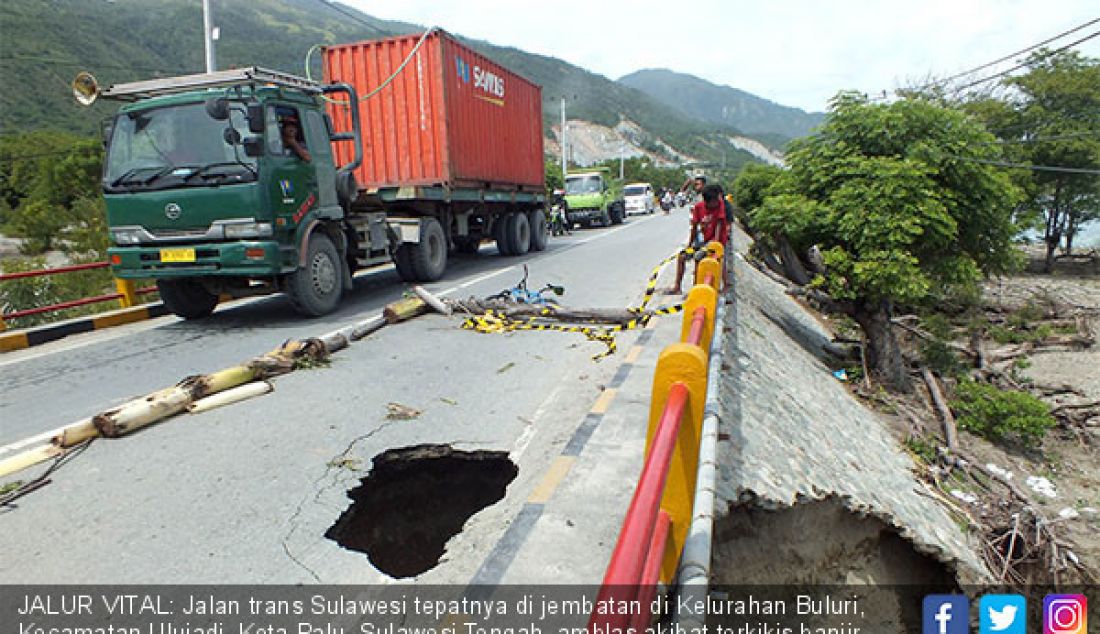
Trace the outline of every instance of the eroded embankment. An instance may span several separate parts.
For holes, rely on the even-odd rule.
[[[719,394],[722,408],[718,510],[712,577],[718,583],[930,584],[982,582],[991,578],[965,533],[913,473],[913,464],[883,424],[839,383],[819,357],[830,336],[818,322],[772,281],[735,254],[736,301],[725,311],[724,365]],[[734,250],[745,253],[750,239],[735,229]]]

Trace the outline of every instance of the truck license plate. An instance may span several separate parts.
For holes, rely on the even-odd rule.
[[[173,248],[169,249],[160,249],[160,260],[165,263],[174,262],[195,262],[196,257],[194,248]]]

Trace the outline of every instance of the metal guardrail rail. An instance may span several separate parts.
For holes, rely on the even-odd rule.
[[[681,341],[668,346],[661,352],[655,372],[645,462],[597,597],[597,605],[623,601],[637,602],[640,611],[628,614],[615,611],[595,612],[590,616],[588,631],[627,631],[628,626],[639,632],[645,632],[652,617],[649,610],[661,582],[670,583],[675,575],[692,523],[704,417],[711,371],[710,356],[718,312],[718,296],[724,276],[724,250],[721,244],[712,242],[707,248],[713,256],[701,260],[696,269],[696,284],[685,299]]]
[[[0,331],[7,330],[6,321],[13,319],[62,310],[102,302],[118,300],[121,308],[129,308],[139,303],[139,296],[157,292],[156,286],[136,288],[133,281],[115,278],[116,292],[61,302],[49,305],[30,308],[0,314]],[[109,261],[96,262],[46,269],[0,274],[0,283],[9,281],[34,277],[56,275],[110,267]]]

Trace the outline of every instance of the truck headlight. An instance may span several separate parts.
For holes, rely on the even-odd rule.
[[[253,222],[249,223],[236,223],[224,225],[225,239],[257,238],[273,236],[273,229],[271,223],[263,222]]]
[[[111,238],[116,245],[121,246],[137,245],[141,243],[141,236],[139,230],[126,228],[111,229]]]

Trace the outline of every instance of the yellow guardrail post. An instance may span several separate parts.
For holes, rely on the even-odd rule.
[[[718,293],[715,288],[700,283],[694,286],[689,292],[683,303],[683,311],[682,328],[680,342],[686,342],[690,332],[696,308],[703,306],[706,314],[702,338],[698,345],[705,353],[709,353],[710,343],[713,336],[718,297]]]
[[[134,306],[139,302],[136,294],[134,280],[115,278],[115,283],[116,291],[120,294],[119,303],[121,308],[129,308]]]
[[[659,356],[654,377],[646,445],[647,456],[673,384],[680,382],[688,388],[689,396],[679,431],[660,507],[671,517],[671,528],[661,567],[661,580],[668,584],[673,579],[690,527],[700,446],[702,423],[704,415],[707,373],[707,358],[702,349],[697,346],[685,343],[674,343],[666,347]]]
[[[712,241],[707,244],[707,248],[711,255],[713,257],[721,263],[723,262],[725,248],[720,241]]]
[[[719,261],[710,256],[700,261],[696,267],[695,282],[698,285],[703,284],[708,274],[713,275],[711,284],[716,291],[721,290],[722,278],[722,266]]]

